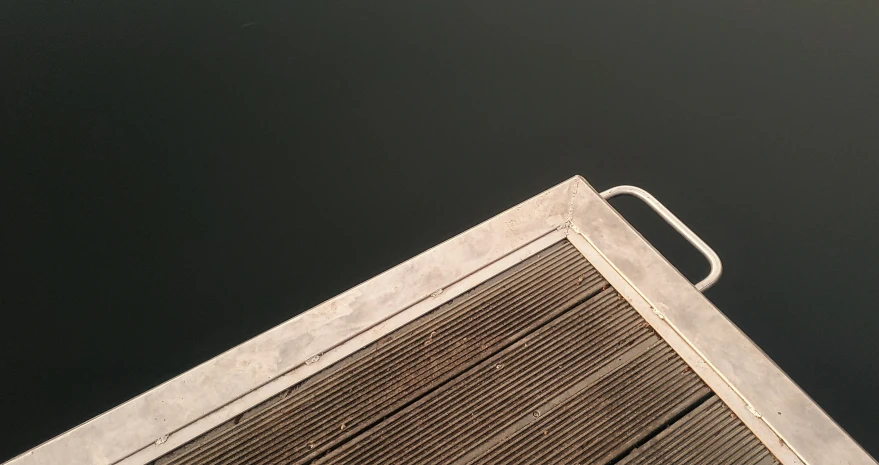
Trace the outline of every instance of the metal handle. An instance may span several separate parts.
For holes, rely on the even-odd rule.
[[[652,195],[639,187],[623,185],[608,189],[600,194],[603,198],[607,200],[620,195],[630,195],[643,201],[659,215],[701,253],[708,261],[711,268],[707,277],[695,284],[696,289],[700,291],[706,290],[712,286],[720,279],[722,272],[722,263],[717,253],[700,238],[687,226]]]

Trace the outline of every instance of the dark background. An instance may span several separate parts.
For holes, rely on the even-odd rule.
[[[647,188],[705,238],[725,260],[725,275],[708,296],[867,449],[879,456],[879,315],[875,303],[879,243],[879,4],[871,1],[511,2],[392,1],[348,3],[325,1],[98,2],[33,0],[0,4],[0,152],[2,156],[2,360],[0,460],[19,453],[577,173],[601,189],[626,182]],[[703,259],[636,201],[613,201],[657,247],[695,281],[707,271]]]

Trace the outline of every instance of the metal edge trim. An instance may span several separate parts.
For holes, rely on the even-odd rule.
[[[826,464],[877,465],[874,460],[767,356],[647,241],[581,177],[577,177],[578,186],[574,191],[567,237],[605,277],[613,286],[617,288],[765,444],[785,464]]]
[[[741,398],[713,367],[682,337],[661,313],[657,311],[631,283],[574,226],[566,237],[605,278],[638,312],[712,390],[785,465],[805,465],[791,449],[777,447],[779,444],[774,432],[748,412]]]
[[[553,231],[530,243],[459,281],[448,286],[441,294],[420,302],[400,312],[386,320],[331,349],[323,353],[317,361],[299,367],[276,378],[257,389],[195,421],[167,438],[166,442],[159,447],[148,447],[140,450],[118,462],[114,465],[140,465],[156,459],[192,440],[253,407],[354,353],[360,349],[455,298],[557,242],[565,239],[564,231]]]
[[[282,386],[311,374],[450,299],[557,241],[564,239],[576,178],[572,178],[523,202],[343,293],[84,423],[8,461],[4,465],[108,465],[112,464],[139,465],[158,457],[239,413],[283,390]]]

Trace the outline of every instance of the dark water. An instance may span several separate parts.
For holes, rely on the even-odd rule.
[[[879,454],[879,318],[875,298],[879,268],[879,4],[871,1],[723,2],[370,2],[369,6],[328,1],[77,2],[4,2],[0,8],[0,138],[3,195],[2,370],[6,375],[0,391],[0,459],[13,456],[574,174],[582,174],[599,189],[630,182],[649,189],[714,246],[725,261],[726,273],[709,297],[875,456]],[[706,271],[700,257],[638,204],[621,200],[617,204],[668,257],[695,280]]]

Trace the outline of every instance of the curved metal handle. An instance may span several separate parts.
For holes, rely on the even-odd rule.
[[[599,194],[607,200],[620,195],[630,195],[643,201],[659,215],[691,244],[708,260],[711,268],[707,277],[695,284],[696,289],[700,291],[706,290],[712,286],[720,279],[722,272],[722,264],[718,254],[678,218],[653,196],[645,190],[635,186],[621,185],[609,189]]]

